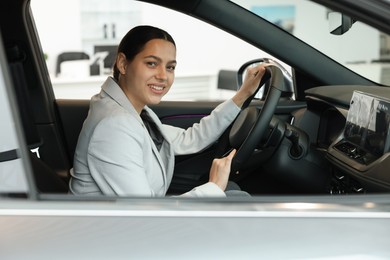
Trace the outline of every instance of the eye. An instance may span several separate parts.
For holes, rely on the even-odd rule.
[[[167,70],[173,72],[175,70],[176,66],[172,65],[171,66],[167,66]]]
[[[147,66],[152,67],[156,67],[157,66],[157,62],[152,61],[148,61],[150,62],[147,62]]]

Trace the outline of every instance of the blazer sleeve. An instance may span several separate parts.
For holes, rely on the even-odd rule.
[[[182,197],[226,197],[226,195],[224,191],[218,187],[215,183],[209,182],[208,182],[204,184],[196,187],[189,191],[179,196]]]
[[[217,106],[211,114],[201,119],[200,122],[187,129],[183,129],[167,125],[162,125],[163,131],[166,137],[172,145],[175,155],[196,153],[206,148],[212,144],[221,136],[223,132],[234,120],[240,111],[240,108],[230,99]]]
[[[131,196],[141,196],[150,197],[155,195],[150,186],[145,173],[142,145],[144,141],[144,136],[140,130],[136,130],[135,122],[131,117],[122,115],[104,118],[97,126],[92,135],[88,149],[87,159],[90,172],[96,182],[104,194],[108,195]]]

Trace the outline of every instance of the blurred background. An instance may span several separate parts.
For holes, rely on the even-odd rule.
[[[31,0],[32,10],[52,83],[57,98],[73,98],[88,99],[99,91],[102,83],[111,72],[112,64],[115,58],[116,48],[120,40],[132,27],[142,24],[147,24],[159,27],[169,32],[175,40],[177,47],[177,59],[178,63],[174,85],[164,100],[214,100],[225,99],[233,95],[237,85],[220,85],[221,77],[235,80],[235,73],[242,64],[250,60],[263,57],[274,58],[270,55],[220,30],[198,20],[170,10],[149,4],[125,0],[69,0],[65,1],[49,0]],[[339,44],[340,37],[329,34],[327,16],[329,11],[309,1],[297,0],[292,1],[280,0],[240,0],[241,4],[246,4],[251,11],[264,17],[289,32],[299,37],[315,47],[324,49],[326,54],[337,59],[341,63],[375,81],[390,84],[390,80],[384,70],[390,71],[388,63],[377,63],[372,61],[389,59],[390,41],[387,35],[382,35],[378,32],[362,25],[353,25],[360,28],[354,33],[352,29],[343,40],[352,43],[345,45]],[[355,43],[363,40],[376,47],[362,49],[360,45]],[[282,63],[288,70],[292,69],[287,65]],[[360,37],[363,29],[365,38]],[[321,21],[311,24],[311,20]],[[351,52],[355,56],[348,56]]]

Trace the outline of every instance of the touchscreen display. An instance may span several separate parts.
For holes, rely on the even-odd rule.
[[[344,133],[345,140],[346,140],[374,155],[380,156],[389,151],[390,141],[389,125],[390,123],[390,101],[365,93],[355,91],[351,100]]]

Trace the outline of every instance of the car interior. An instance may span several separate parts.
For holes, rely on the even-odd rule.
[[[290,80],[277,63],[268,61],[271,65],[263,82],[265,95],[262,99],[250,98],[235,121],[214,145],[199,153],[175,157],[175,171],[168,195],[181,194],[207,181],[210,166],[213,159],[222,155],[232,148],[239,148],[230,179],[240,185],[241,189],[253,195],[283,194],[292,195],[330,195],[385,193],[390,191],[390,177],[387,170],[390,166],[390,88],[372,81],[353,72],[304,42],[263,19],[228,1],[199,0],[175,1],[144,0],[149,3],[167,7],[208,22],[268,52],[293,67]],[[38,192],[42,194],[68,194],[69,171],[72,167],[78,136],[89,109],[89,100],[71,99],[57,99],[54,94],[28,0],[1,1],[0,29],[7,59],[27,145],[32,154],[30,160]],[[157,105],[151,106],[163,123],[186,128],[197,122],[212,111],[221,101],[164,101]],[[222,71],[226,85],[237,86],[236,77],[241,80],[247,67],[264,61],[263,57],[254,57],[246,64],[242,64],[238,72]],[[69,53],[63,59],[83,59],[85,54]]]

